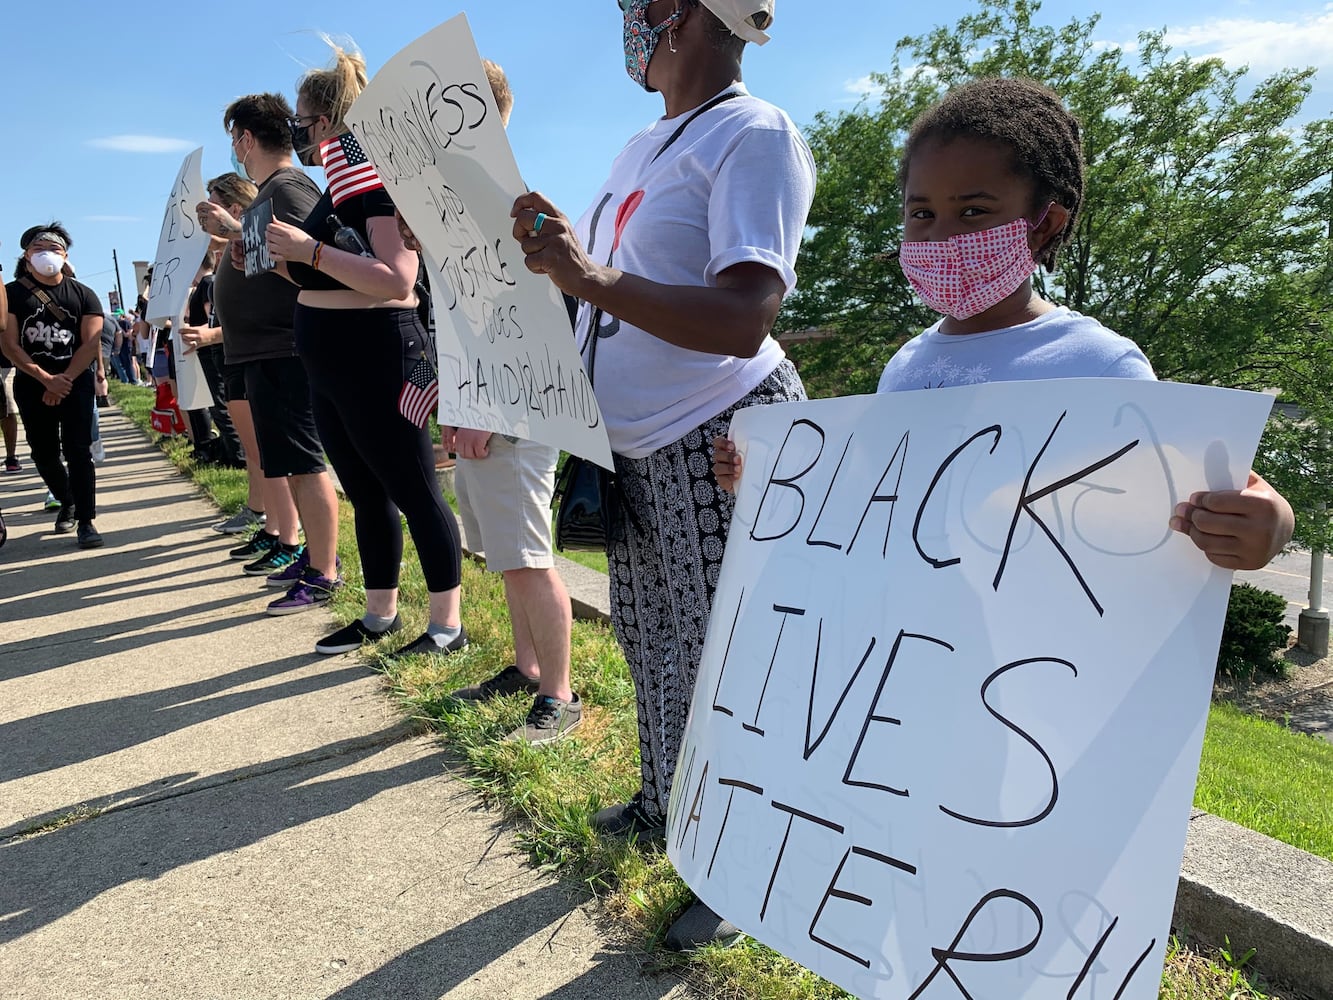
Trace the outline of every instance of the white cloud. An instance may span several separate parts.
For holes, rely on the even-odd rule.
[[[1320,10],[1312,10],[1283,21],[1252,18],[1216,18],[1197,25],[1168,27],[1165,40],[1172,48],[1195,57],[1216,56],[1233,68],[1247,64],[1255,73],[1268,74],[1281,69],[1313,66],[1326,71],[1333,70],[1333,3],[1328,3]]]
[[[93,223],[129,223],[141,221],[140,217],[123,215],[105,214],[83,216],[83,221]]]
[[[196,144],[188,140],[157,136],[127,134],[101,137],[88,140],[87,145],[97,148],[118,152],[158,154],[187,152],[195,148]]]
[[[854,99],[860,99],[872,96],[877,96],[882,93],[882,89],[875,81],[872,75],[868,74],[854,80],[847,81],[844,85],[844,92]]]

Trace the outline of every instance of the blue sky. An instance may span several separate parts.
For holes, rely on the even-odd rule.
[[[584,210],[625,139],[663,112],[660,97],[637,90],[624,73],[618,12],[611,0],[483,2],[472,6],[327,0],[317,5],[255,0],[189,4],[148,2],[134,7],[77,0],[58,9],[25,3],[6,13],[6,130],[12,141],[0,165],[0,257],[9,278],[23,228],[56,217],[70,228],[78,274],[102,296],[115,285],[111,250],[117,249],[126,296],[132,297],[133,259],[152,259],[166,198],[185,152],[202,144],[205,179],[231,168],[220,114],[234,96],[272,89],[290,96],[303,68],[326,64],[328,53],[318,33],[350,37],[365,54],[372,73],[399,48],[461,10],[466,10],[480,51],[506,68],[517,99],[509,133],[523,177],[575,217]],[[778,0],[770,44],[747,52],[745,74],[751,91],[784,107],[799,124],[807,124],[820,109],[851,108],[868,73],[887,69],[896,40],[957,19],[975,8],[959,0],[912,6],[883,0]],[[1250,65],[1256,77],[1287,66],[1314,65],[1321,70],[1307,112],[1327,116],[1333,103],[1333,4],[1322,0],[1257,4],[1235,0],[1121,0],[1108,5],[1097,34],[1104,42],[1129,43],[1144,29],[1165,28],[1177,49]],[[1057,25],[1092,12],[1087,4],[1048,0],[1038,18]]]

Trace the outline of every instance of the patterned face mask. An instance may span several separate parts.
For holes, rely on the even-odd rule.
[[[1034,225],[1022,217],[1007,224],[976,232],[957,235],[942,242],[903,242],[899,254],[900,266],[915,291],[930,308],[958,320],[964,320],[985,311],[1014,293],[1031,275],[1036,266],[1027,235],[1044,221],[1048,207]]]
[[[649,63],[662,33],[670,29],[682,15],[685,9],[679,8],[660,24],[655,27],[650,25],[647,19],[647,9],[654,0],[622,0],[624,15],[624,48],[627,72],[631,79],[650,93],[654,90],[647,84],[647,72]]]

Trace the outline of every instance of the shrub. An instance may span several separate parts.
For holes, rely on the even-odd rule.
[[[1274,654],[1287,647],[1290,629],[1283,621],[1287,603],[1281,595],[1242,583],[1232,586],[1219,652],[1217,672],[1234,678],[1249,679],[1262,676],[1279,677],[1285,675],[1286,663]]]

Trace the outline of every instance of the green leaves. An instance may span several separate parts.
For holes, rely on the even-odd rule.
[[[819,184],[798,269],[801,283],[779,319],[779,329],[828,328],[840,336],[792,349],[812,396],[872,390],[895,347],[936,319],[913,298],[892,254],[902,236],[898,162],[913,119],[953,86],[986,75],[1029,76],[1053,87],[1082,122],[1087,170],[1086,203],[1056,272],[1045,279],[1047,294],[1139,343],[1162,378],[1234,387],[1282,390],[1282,399],[1300,405],[1310,426],[1329,426],[1322,400],[1333,397],[1333,251],[1330,237],[1333,119],[1301,120],[1313,70],[1289,69],[1258,81],[1216,59],[1197,59],[1169,48],[1162,32],[1143,33],[1133,54],[1096,38],[1097,16],[1057,26],[1041,23],[1034,0],[980,0],[976,10],[953,24],[899,42],[887,71],[873,77],[883,92],[848,112],[819,114],[806,132],[819,167]],[[1271,457],[1260,471],[1294,501],[1310,491],[1287,475],[1288,460]],[[1318,535],[1310,518],[1300,514],[1297,539],[1308,543]]]

